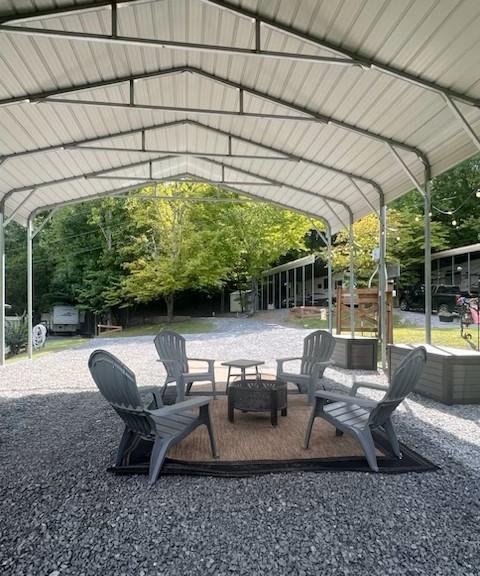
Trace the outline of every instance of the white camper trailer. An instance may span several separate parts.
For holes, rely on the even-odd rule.
[[[50,334],[57,334],[61,335],[72,334],[77,334],[80,328],[79,315],[79,311],[74,306],[68,305],[54,305],[50,312],[41,315],[41,322],[45,324]]]

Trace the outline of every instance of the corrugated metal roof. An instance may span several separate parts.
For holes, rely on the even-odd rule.
[[[480,253],[480,242],[475,244],[469,245],[447,250],[442,251],[432,254],[432,260],[436,260],[441,259],[447,257],[468,254],[476,252]]]
[[[422,159],[428,159],[433,176],[478,152],[480,128],[480,3],[476,0],[424,0],[420,2],[391,2],[387,0],[227,0],[134,0],[117,2],[116,35],[111,37],[112,10],[107,0],[8,0],[0,4],[0,155],[7,158],[0,167],[0,194],[5,199],[6,213],[23,224],[33,210],[132,186],[147,179],[186,176],[224,182],[239,191],[328,219],[334,233],[348,222],[350,209],[357,219],[379,205],[379,189],[389,201],[411,189],[413,183],[396,157],[396,153],[420,183],[425,175]],[[458,112],[465,117],[474,134],[463,124]],[[147,161],[167,156],[153,163],[151,171]],[[94,175],[112,169],[112,174]]]

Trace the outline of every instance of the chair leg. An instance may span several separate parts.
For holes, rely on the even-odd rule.
[[[315,383],[312,379],[309,383],[308,388],[308,396],[309,404],[312,405],[313,405],[315,394],[316,388]]]
[[[213,375],[212,377],[212,381],[213,397],[215,401],[216,399],[216,386],[215,375]]]
[[[208,431],[212,454],[214,458],[219,458],[218,453],[215,436],[211,419],[210,412],[210,408],[208,404],[201,407],[200,411],[201,411],[200,417],[206,425]]]
[[[116,466],[121,466],[125,455],[127,452],[133,438],[134,434],[132,431],[127,428],[125,428],[117,451]]]
[[[170,446],[170,440],[166,440],[161,438],[157,438],[154,443],[150,459],[149,472],[149,485],[151,486],[155,483],[158,478],[160,471],[165,459],[168,450]]]
[[[375,447],[371,433],[369,428],[358,433],[357,437],[361,444],[365,454],[367,460],[370,467],[373,471],[378,472],[378,465],[375,451]]]
[[[400,459],[402,458],[402,452],[401,454],[399,443],[392,423],[390,419],[388,419],[383,426],[387,434],[390,444],[395,455]]]
[[[229,365],[228,370],[226,386],[226,393],[228,393],[229,384],[230,380],[231,372],[231,368]]]
[[[314,421],[317,415],[316,404],[317,403],[315,403],[312,408],[311,414],[308,422],[304,441],[304,449],[308,449],[309,447],[310,440],[313,427]]]

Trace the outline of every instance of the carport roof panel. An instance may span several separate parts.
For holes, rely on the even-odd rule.
[[[394,4],[385,0],[345,1],[255,0],[135,0],[117,3],[116,11],[105,1],[8,0],[0,5],[0,155],[7,159],[0,168],[0,194],[6,198],[6,213],[24,225],[29,213],[50,204],[118,189],[119,180],[90,181],[83,175],[125,166],[134,183],[139,171],[135,163],[171,153],[167,173],[173,178],[187,172],[216,181],[237,170],[273,184],[253,186],[238,176],[235,189],[328,219],[334,232],[348,222],[347,204],[356,219],[370,212],[379,205],[378,187],[388,201],[412,189],[412,181],[387,144],[391,144],[419,183],[425,171],[417,153],[429,159],[433,176],[478,152],[480,127],[479,3],[473,0],[456,3],[446,0]],[[116,13],[117,36],[109,38],[112,16]],[[460,115],[464,116],[475,132],[470,134]],[[164,131],[153,127],[174,123]],[[26,194],[38,182],[43,187]],[[63,11],[83,7],[81,12]]]

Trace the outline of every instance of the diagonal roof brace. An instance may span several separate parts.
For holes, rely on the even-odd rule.
[[[417,179],[409,167],[404,160],[399,154],[397,150],[392,146],[387,144],[387,148],[391,153],[407,175],[410,179],[417,190],[425,197],[425,189]]]

